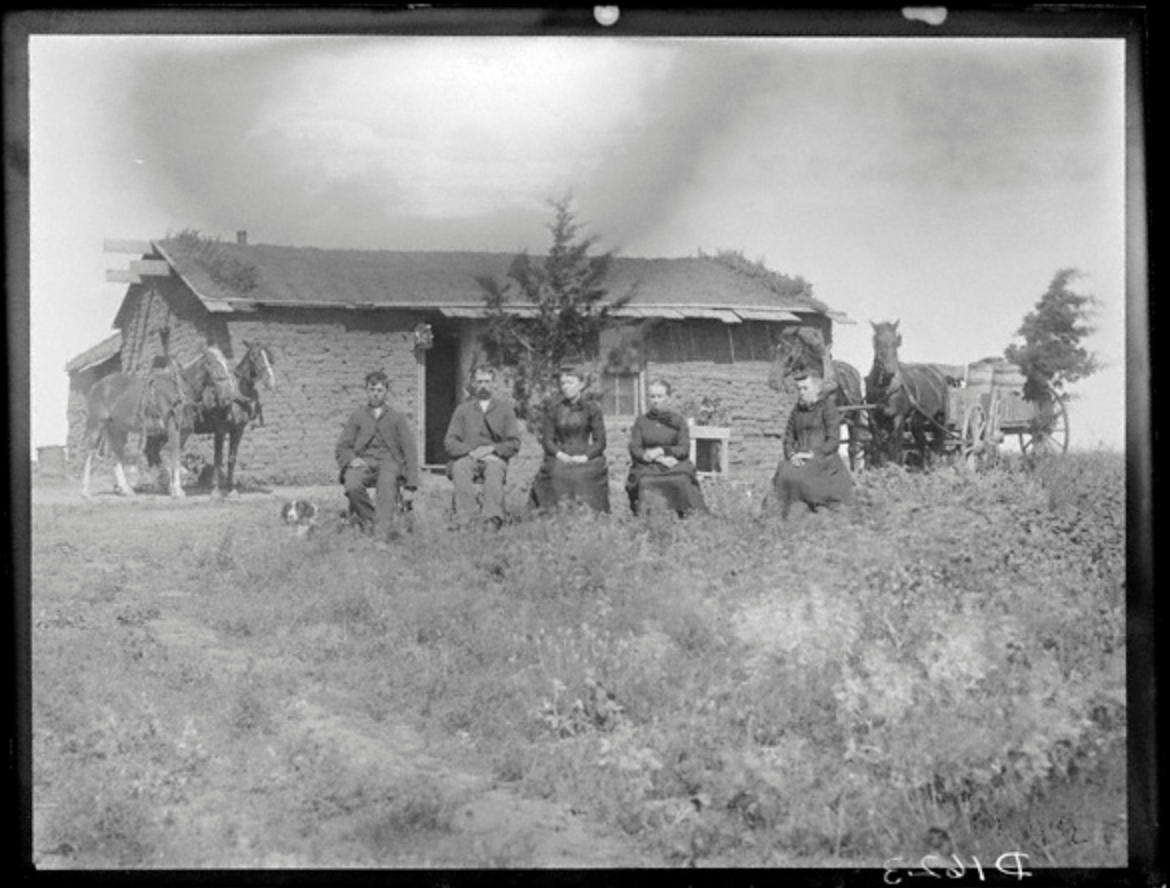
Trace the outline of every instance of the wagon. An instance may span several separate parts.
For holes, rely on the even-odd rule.
[[[947,380],[947,399],[944,426],[930,418],[944,453],[961,457],[972,468],[993,460],[1004,441],[1011,436],[1017,436],[1021,452],[1028,454],[1062,454],[1068,450],[1069,428],[1066,404],[1052,388],[1047,388],[1048,397],[1039,402],[1025,400],[1023,393],[1026,377],[1018,366],[1000,359],[989,359],[966,365],[932,365],[943,373]],[[871,403],[841,406],[842,414],[852,411],[869,412],[875,408]]]
[[[1002,360],[980,362],[963,366],[962,374],[948,375],[949,384],[946,420],[949,449],[958,450],[970,466],[975,466],[994,457],[1003,441],[1010,436],[1017,436],[1021,452],[1031,455],[1065,453],[1069,447],[1069,426],[1066,405],[1057,393],[1049,387],[1045,399],[1030,401],[1024,398],[1025,375],[1018,366]]]

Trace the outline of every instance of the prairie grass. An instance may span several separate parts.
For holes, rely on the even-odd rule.
[[[426,842],[449,832],[459,794],[445,783],[381,769],[375,758],[293,730],[309,688],[329,689],[349,717],[377,725],[407,722],[442,749],[463,742],[500,782],[525,795],[561,802],[621,831],[652,861],[678,865],[871,866],[941,850],[992,862],[1003,851],[1026,852],[1033,867],[1125,865],[1125,470],[1121,455],[1092,452],[1031,466],[1009,461],[987,473],[876,471],[859,475],[856,507],[781,522],[762,507],[764,488],[726,484],[709,487],[710,516],[600,516],[573,510],[488,531],[448,532],[441,514],[450,493],[440,486],[422,493],[413,532],[387,550],[339,528],[297,541],[243,503],[194,543],[121,543],[122,558],[165,560],[172,604],[236,655],[214,660],[168,642],[159,628],[159,589],[135,585],[136,572],[116,563],[84,584],[79,611],[68,576],[45,570],[35,582],[34,683],[39,847],[76,866],[183,866],[205,854],[211,866],[260,865],[292,856],[311,865],[531,865],[531,847],[433,860]],[[37,518],[34,564],[62,556],[63,514]],[[209,798],[235,805],[240,816],[208,819]]]

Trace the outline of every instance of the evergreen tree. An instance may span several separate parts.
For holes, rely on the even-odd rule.
[[[552,247],[543,261],[534,260],[525,250],[513,259],[504,285],[491,278],[479,279],[488,311],[486,329],[481,338],[489,359],[509,369],[518,415],[527,418],[554,393],[556,371],[567,361],[596,361],[599,333],[612,322],[612,312],[629,298],[607,303],[603,282],[613,259],[612,251],[591,257],[599,235],[581,236],[570,196],[549,202],[554,211],[554,221],[547,226],[552,234]]]
[[[1062,400],[1070,397],[1063,392],[1064,385],[1086,377],[1100,369],[1098,358],[1082,346],[1082,340],[1096,331],[1089,323],[1096,300],[1092,295],[1081,295],[1070,290],[1069,285],[1081,274],[1074,269],[1062,269],[1057,272],[1045,293],[1036,304],[1034,310],[1026,315],[1017,334],[1024,339],[1024,345],[1010,345],[1004,352],[1008,360],[1020,366],[1027,379],[1024,392],[1025,399],[1043,404],[1052,390]]]

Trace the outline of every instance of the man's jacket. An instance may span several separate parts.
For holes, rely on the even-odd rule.
[[[510,402],[493,398],[485,411],[480,408],[478,400],[473,398],[462,403],[457,407],[449,423],[444,442],[445,449],[451,459],[459,459],[481,445],[492,445],[496,456],[508,461],[518,452],[521,442],[519,425],[514,408]]]
[[[356,410],[349,418],[337,443],[335,454],[341,473],[356,456],[379,464],[388,460],[397,465],[406,487],[417,488],[419,483],[419,465],[417,448],[413,431],[405,416],[389,407],[385,408],[380,418],[376,419],[370,407],[366,405]]]

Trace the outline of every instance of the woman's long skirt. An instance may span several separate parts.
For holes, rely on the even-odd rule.
[[[687,459],[670,468],[658,464],[650,465],[636,465],[632,467],[626,486],[632,512],[637,514],[649,503],[661,503],[668,509],[682,515],[697,511],[707,512],[707,506],[693,464]]]
[[[783,517],[787,517],[793,503],[803,502],[813,511],[822,506],[833,507],[853,501],[853,480],[846,465],[837,453],[826,457],[816,457],[807,461],[801,466],[795,466],[787,460],[781,461],[773,479],[773,489]]]
[[[604,457],[599,457],[582,464],[565,464],[553,458],[547,458],[534,479],[530,494],[530,504],[537,508],[542,509],[555,508],[560,502],[575,501],[584,503],[597,511],[610,512],[608,469]]]

